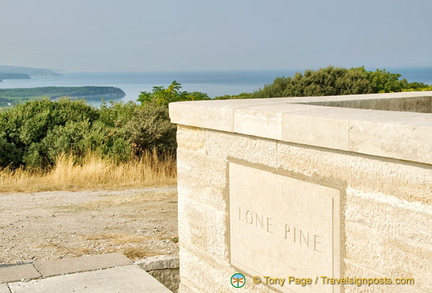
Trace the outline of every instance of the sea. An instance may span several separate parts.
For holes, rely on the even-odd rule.
[[[276,77],[287,77],[292,76],[297,72],[304,72],[304,70],[292,69],[286,70],[261,70],[239,71],[217,71],[161,72],[95,72],[91,73],[75,72],[61,72],[62,76],[55,76],[51,77],[43,76],[35,76],[30,79],[4,80],[0,84],[0,88],[27,88],[53,86],[112,86],[120,88],[126,93],[125,97],[116,101],[128,102],[129,101],[136,101],[142,91],[151,92],[154,86],[162,86],[166,87],[174,80],[181,84],[182,90],[190,92],[197,91],[206,93],[212,98],[219,96],[239,94],[245,92],[252,92],[261,88],[265,85],[272,83]],[[393,73],[399,73],[410,82],[423,82],[427,84],[432,84],[432,67],[423,67],[419,68],[389,68],[387,70]],[[95,106],[99,106],[100,102],[88,102]],[[370,71],[375,69],[366,68]]]

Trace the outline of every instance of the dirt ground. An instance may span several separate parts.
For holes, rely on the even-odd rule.
[[[38,260],[46,260],[85,255],[119,252],[133,259],[163,254],[178,254],[177,213],[177,193],[174,187],[114,191],[78,191],[74,192],[64,191],[29,193],[0,193],[0,265],[32,262]]]

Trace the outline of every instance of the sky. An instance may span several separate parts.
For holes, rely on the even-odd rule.
[[[295,0],[220,0],[216,1],[192,0],[0,0],[0,65],[9,65],[47,68],[68,72],[130,72],[240,70],[313,69],[329,66],[380,68],[415,67],[432,66],[432,0]]]

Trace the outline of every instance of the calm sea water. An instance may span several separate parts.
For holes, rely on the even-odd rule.
[[[0,88],[25,88],[51,86],[113,86],[121,88],[127,95],[120,101],[136,101],[139,95],[143,91],[151,91],[154,86],[167,86],[174,80],[182,84],[182,90],[189,91],[198,91],[207,93],[211,97],[219,96],[227,94],[232,95],[244,92],[251,92],[257,90],[267,84],[271,83],[276,77],[283,76],[291,76],[298,72],[302,72],[305,70],[268,70],[264,71],[224,71],[202,72],[166,72],[124,73],[65,73],[61,76],[55,77],[33,77],[29,80],[5,80],[0,83]],[[388,70],[392,72],[402,73],[402,78],[406,78],[409,82],[416,81],[432,84],[432,67],[424,68],[393,68]]]

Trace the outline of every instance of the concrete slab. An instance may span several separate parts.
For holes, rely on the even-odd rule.
[[[0,268],[0,283],[19,281],[23,279],[33,279],[41,277],[41,274],[30,264],[26,264],[22,265],[16,265]]]
[[[34,265],[44,277],[87,271],[99,269],[109,268],[111,267],[129,265],[133,263],[133,262],[125,256],[116,252],[111,254],[85,256],[76,258],[39,262],[35,262]]]
[[[112,293],[170,293],[170,291],[146,272],[135,265],[128,265],[109,269],[59,276],[27,282],[11,283],[9,285],[13,293],[78,293],[93,293],[97,292]]]
[[[8,286],[5,284],[0,284],[0,293],[10,293]]]

